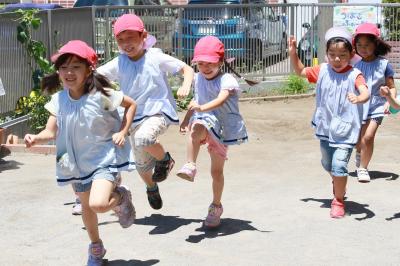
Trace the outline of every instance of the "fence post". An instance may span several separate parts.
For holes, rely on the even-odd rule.
[[[108,36],[109,36],[109,6],[106,6],[105,28],[105,41],[104,39],[105,45],[105,59],[106,61],[110,60],[111,55],[110,54],[110,44]]]
[[[182,24],[183,26],[182,17],[182,8],[179,8],[178,11],[178,21],[181,23],[177,24],[178,28],[179,29],[176,29],[178,33],[178,40],[177,47],[178,55],[177,55],[179,59],[182,59],[183,55],[182,46],[183,48],[183,37]]]
[[[94,6],[92,6],[91,9],[92,28],[92,47],[96,48],[94,49],[97,50],[97,46],[96,29],[95,12],[96,7]]]
[[[51,15],[52,10],[47,10],[47,18],[48,26],[47,24],[48,41],[48,47],[47,51],[48,51],[47,57],[50,58],[50,56],[53,50],[52,51],[53,46],[52,41],[52,13]]]

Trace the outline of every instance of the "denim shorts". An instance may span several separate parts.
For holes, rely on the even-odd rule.
[[[320,146],[322,158],[321,159],[321,163],[324,169],[329,172],[334,176],[340,177],[341,176],[348,176],[348,163],[352,152],[352,148],[334,147],[329,146],[329,141],[320,140]]]
[[[96,179],[104,179],[114,183],[116,180],[119,173],[117,172],[112,172],[108,169],[106,168],[102,168],[97,170],[93,173],[93,174],[89,183],[81,184],[83,183],[74,183],[72,184],[74,188],[75,192],[86,192],[90,190],[91,189],[92,181]]]

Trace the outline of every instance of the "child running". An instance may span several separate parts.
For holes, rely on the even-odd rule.
[[[355,31],[354,38],[355,49],[358,55],[363,58],[355,65],[363,74],[367,82],[370,93],[370,101],[365,104],[363,118],[365,122],[362,127],[359,141],[357,145],[356,160],[358,182],[370,182],[370,177],[367,169],[372,157],[376,132],[381,124],[384,117],[388,112],[389,104],[384,96],[380,96],[379,90],[381,86],[386,86],[390,88],[390,92],[393,97],[396,97],[396,91],[393,78],[394,74],[393,68],[386,59],[382,57],[392,50],[390,46],[380,38],[380,31],[375,24],[365,23],[358,26]]]
[[[239,112],[238,97],[240,90],[238,82],[231,74],[223,73],[221,69],[224,63],[224,45],[217,37],[211,36],[207,36],[200,39],[195,46],[194,55],[192,62],[197,64],[199,72],[195,74],[194,85],[194,99],[189,106],[189,110],[180,126],[180,131],[183,132],[189,131],[187,143],[187,163],[178,171],[177,175],[185,180],[193,181],[196,174],[196,162],[199,151],[201,145],[207,143],[211,161],[211,170],[213,194],[213,200],[208,210],[208,214],[204,222],[205,227],[216,227],[220,224],[220,220],[223,210],[221,201],[224,184],[224,176],[223,172],[225,160],[227,159],[227,145],[239,144],[248,140],[247,134],[244,122]]]
[[[312,120],[312,124],[315,129],[315,135],[320,141],[320,146],[322,157],[321,162],[324,169],[329,172],[332,178],[334,199],[332,200],[330,214],[331,218],[342,218],[345,214],[344,196],[346,192],[346,188],[348,172],[348,162],[353,148],[356,144],[359,137],[362,121],[362,103],[368,101],[369,97],[368,89],[364,79],[360,71],[349,65],[350,61],[354,54],[352,43],[352,36],[345,28],[335,27],[327,31],[325,37],[328,63],[324,63],[319,66],[305,68],[299,59],[296,53],[296,41],[292,35],[289,41],[289,54],[296,74],[302,76],[307,77],[310,82],[316,83],[316,108]]]
[[[56,170],[57,181],[59,185],[72,184],[80,199],[82,206],[82,218],[90,239],[88,265],[102,265],[102,259],[106,252],[99,234],[97,213],[103,213],[113,209],[118,216],[120,225],[125,229],[134,223],[135,215],[135,210],[133,206],[131,193],[127,187],[120,186],[116,187],[115,183],[121,170],[134,170],[134,163],[130,145],[126,138],[136,107],[134,101],[120,92],[112,90],[107,79],[95,72],[97,56],[94,50],[85,43],[78,40],[73,40],[64,45],[51,59],[55,66],[57,72],[42,78],[42,91],[51,93],[58,89],[61,81],[64,90],[55,93],[45,107],[50,113],[45,129],[36,135],[27,134],[24,139],[27,147],[56,138],[57,159]],[[117,110],[118,105],[125,108],[122,122]]]
[[[193,77],[193,69],[183,62],[163,53],[159,49],[151,48],[155,41],[153,36],[148,35],[140,18],[132,14],[125,14],[118,18],[114,25],[114,35],[121,52],[119,56],[97,70],[113,81],[118,81],[122,91],[136,101],[137,107],[130,134],[130,138],[134,151],[137,170],[147,187],[147,195],[150,206],[154,209],[161,209],[163,204],[157,183],[165,180],[174,165],[174,161],[171,156],[158,141],[159,136],[165,132],[170,124],[175,124],[179,122],[176,110],[176,106],[171,90],[168,86],[166,73],[183,73],[184,79],[182,87],[177,92],[178,97],[184,97],[189,94]]]

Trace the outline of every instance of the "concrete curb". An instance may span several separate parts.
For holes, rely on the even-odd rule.
[[[269,96],[257,97],[239,98],[240,103],[241,102],[252,101],[276,101],[294,99],[299,99],[313,97],[315,96],[315,93],[309,93],[311,94],[307,94],[289,95]]]
[[[42,154],[46,155],[50,154],[55,155],[56,153],[56,149],[55,145],[37,145],[30,148],[26,148],[24,144],[1,144],[1,149],[6,149],[13,153],[27,153]]]

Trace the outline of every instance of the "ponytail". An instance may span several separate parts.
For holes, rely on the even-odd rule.
[[[253,86],[259,83],[259,81],[253,81],[245,78],[236,71],[224,57],[223,61],[229,72],[231,72],[237,76],[239,78],[245,81],[249,86]]]
[[[59,77],[58,72],[55,72],[44,76],[41,80],[41,88],[42,92],[46,95],[50,95],[59,90],[61,86],[61,83]]]

